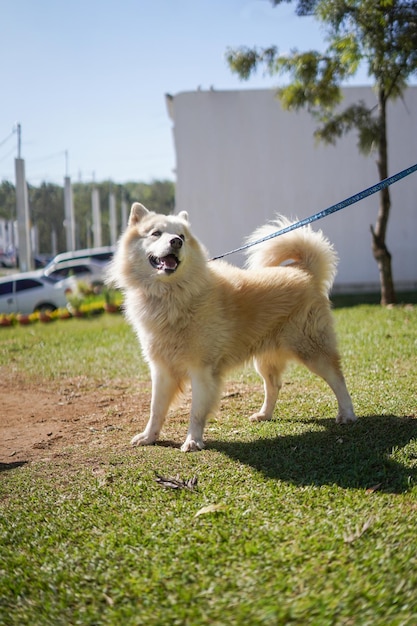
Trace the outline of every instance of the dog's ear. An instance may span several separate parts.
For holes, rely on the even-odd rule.
[[[178,217],[188,222],[189,222],[189,220],[188,213],[185,211],[181,211],[178,215]]]
[[[132,226],[140,222],[146,214],[150,213],[149,212],[143,205],[137,202],[132,205],[128,223],[129,226]]]

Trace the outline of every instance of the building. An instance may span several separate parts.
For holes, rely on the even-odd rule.
[[[314,138],[315,122],[308,112],[288,112],[283,109],[273,90],[211,91],[183,92],[167,98],[167,108],[173,123],[177,177],[176,210],[188,210],[194,231],[206,246],[213,257],[239,246],[250,232],[279,212],[291,218],[305,218],[379,182],[375,156],[365,157],[358,152],[356,132],[352,132],[339,140],[334,147],[317,144]],[[340,292],[379,291],[379,271],[372,255],[370,225],[375,223],[379,199],[377,194],[315,223],[314,228],[320,228],[334,244],[340,259],[334,290]],[[390,187],[392,206],[386,243],[393,257],[394,281],[398,290],[417,289],[417,173]],[[417,162],[417,87],[409,87],[403,97],[388,106],[389,174],[393,174]],[[344,88],[345,105],[363,100],[368,104],[376,104],[375,95],[370,87]],[[237,254],[227,258],[230,262],[241,265],[244,261],[242,255]]]

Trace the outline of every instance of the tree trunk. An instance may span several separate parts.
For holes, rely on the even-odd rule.
[[[371,226],[372,240],[372,250],[379,269],[381,292],[381,305],[396,304],[396,298],[392,272],[391,259],[391,255],[385,243],[388,220],[391,206],[389,188],[386,188],[380,191],[379,200],[379,207],[377,219],[375,227]],[[380,126],[378,151],[379,152],[377,164],[379,173],[380,180],[387,178],[388,174],[387,139],[386,132],[387,128],[386,113],[386,100],[384,87],[380,87],[378,91],[379,126]]]

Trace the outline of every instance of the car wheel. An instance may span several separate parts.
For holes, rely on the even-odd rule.
[[[35,308],[35,312],[43,313],[48,312],[55,311],[57,307],[53,304],[47,302],[39,305]]]

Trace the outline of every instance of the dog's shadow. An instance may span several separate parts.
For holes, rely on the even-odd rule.
[[[208,447],[216,450],[243,464],[253,467],[267,477],[281,480],[302,486],[311,485],[338,485],[344,488],[353,488],[378,489],[385,492],[401,493],[417,481],[416,452],[403,450],[412,440],[417,438],[417,420],[409,417],[387,416],[364,416],[353,425],[339,426],[329,420],[318,420],[318,424],[326,426],[324,430],[288,436],[278,436],[271,439],[261,439],[249,442],[210,440]],[[400,460],[402,455],[413,463],[411,468]],[[395,458],[390,457],[395,451]]]
[[[15,469],[23,466],[27,464],[27,461],[16,461],[14,462],[7,462],[9,463],[4,462],[0,462],[0,472],[3,472]]]

